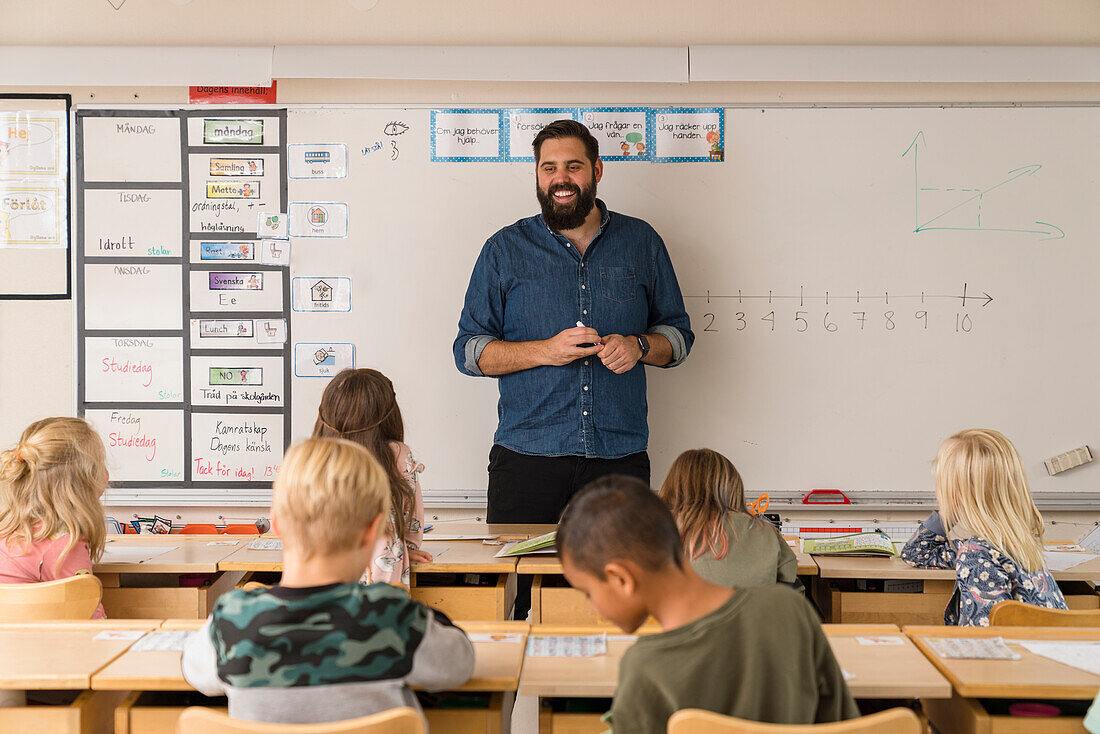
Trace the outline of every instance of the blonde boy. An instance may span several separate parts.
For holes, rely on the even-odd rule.
[[[470,640],[441,613],[410,600],[402,589],[382,583],[363,586],[357,583],[369,561],[375,539],[390,512],[388,480],[383,469],[364,447],[343,439],[309,439],[288,451],[275,485],[272,512],[273,526],[284,542],[284,572],[279,584],[268,589],[230,591],[218,600],[208,622],[187,642],[183,657],[184,676],[199,691],[210,696],[227,695],[231,717],[278,723],[316,723],[354,718],[401,706],[419,707],[409,685],[437,691],[463,684],[473,671],[474,657]]]

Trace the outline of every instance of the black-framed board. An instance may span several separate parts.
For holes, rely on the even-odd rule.
[[[213,108],[197,110],[79,109],[76,115],[76,306],[77,400],[80,413],[99,430],[107,446],[113,491],[140,488],[147,496],[192,494],[266,502],[290,434],[289,267],[279,256],[280,240],[259,238],[262,219],[287,211],[286,110]]]

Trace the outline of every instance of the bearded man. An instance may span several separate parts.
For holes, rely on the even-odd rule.
[[[624,474],[650,481],[645,365],[668,368],[682,364],[695,340],[670,258],[661,237],[644,221],[608,210],[595,192],[604,172],[597,141],[585,126],[572,120],[558,120],[544,127],[533,140],[537,197],[543,212],[503,228],[487,240],[474,266],[453,347],[456,366],[466,375],[499,377],[498,426],[489,455],[487,520],[491,523],[556,523],[573,494],[589,482],[609,473]]]

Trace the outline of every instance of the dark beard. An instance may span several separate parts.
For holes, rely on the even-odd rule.
[[[556,232],[572,230],[581,226],[595,205],[596,193],[596,184],[593,180],[591,187],[581,188],[571,184],[561,184],[552,186],[545,194],[536,183],[536,195],[542,209],[542,215],[548,227]],[[573,202],[563,206],[553,200],[553,193],[563,190],[576,192],[577,196]]]

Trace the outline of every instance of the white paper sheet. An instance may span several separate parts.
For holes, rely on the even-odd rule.
[[[147,630],[104,630],[94,635],[93,640],[137,640],[146,634]]]
[[[1044,556],[1048,569],[1052,571],[1066,571],[1078,565],[1097,559],[1099,556],[1090,553],[1055,551],[1046,550]]]
[[[251,541],[247,547],[251,550],[283,550],[283,541],[280,539],[257,539],[252,541]]]
[[[493,540],[498,538],[498,535],[475,535],[453,534],[443,534],[429,533],[424,535],[424,541],[446,541],[469,540]]]
[[[533,657],[589,657],[606,654],[607,650],[607,638],[606,634],[581,636],[565,636],[531,635],[528,639],[527,655]]]
[[[946,637],[944,638],[926,638],[927,643],[938,656],[945,658],[976,659],[1002,659],[1015,660],[1020,659],[1020,655],[1008,648],[1003,638],[962,638]]]
[[[161,544],[149,545],[141,545],[125,543],[117,543],[106,547],[100,564],[113,563],[144,563],[156,557],[177,549],[179,546],[169,546]]]
[[[904,641],[900,637],[894,636],[860,636],[856,638],[860,645],[904,645]]]
[[[1100,676],[1100,643],[1072,641],[1042,642],[1022,642],[1023,647],[1033,653],[1047,658]]]
[[[182,651],[187,640],[195,632],[186,630],[155,630],[146,635],[130,648],[131,651]]]

